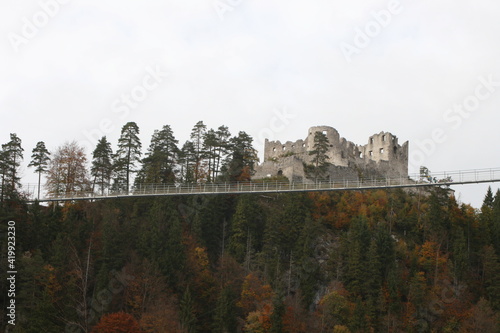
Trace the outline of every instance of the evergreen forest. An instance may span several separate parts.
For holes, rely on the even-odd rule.
[[[8,283],[0,283],[0,328],[16,333],[63,332],[107,333],[280,332],[300,333],[333,332],[500,332],[500,192],[488,190],[479,209],[457,201],[452,190],[444,186],[424,189],[260,194],[239,194],[122,198],[87,201],[39,203],[23,192],[19,170],[24,150],[17,135],[11,133],[11,140],[0,149],[0,238],[1,281],[7,281],[7,234],[9,221],[15,221],[17,279],[15,292],[16,326],[8,325]],[[147,151],[143,155],[137,123],[127,123],[123,128],[116,150],[103,136],[89,158],[75,142],[67,142],[50,153],[41,140],[32,151],[30,166],[38,176],[41,191],[54,194],[91,190],[97,193],[117,189],[129,189],[144,183],[190,183],[250,180],[257,158],[251,137],[243,131],[232,137],[225,125],[212,131],[199,121],[181,149],[168,124],[154,133]]]

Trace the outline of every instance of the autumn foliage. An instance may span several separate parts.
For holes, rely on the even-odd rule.
[[[481,211],[460,203],[445,189],[416,192],[392,191],[361,191],[299,194],[239,195],[194,197],[129,198],[45,207],[35,205],[9,211],[9,218],[19,221],[18,236],[23,248],[20,253],[19,308],[30,320],[19,319],[18,328],[28,332],[63,332],[67,324],[93,333],[124,332],[159,333],[225,332],[268,333],[280,332],[301,333],[339,332],[498,332],[500,304],[500,241],[500,193],[487,195]]]
[[[123,312],[118,312],[104,315],[96,326],[92,329],[92,333],[142,333],[142,332],[136,319],[131,315],[127,313]]]

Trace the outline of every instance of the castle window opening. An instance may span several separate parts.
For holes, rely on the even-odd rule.
[[[262,179],[268,177],[276,177],[280,179],[284,177],[294,180],[312,181],[312,176],[309,172],[308,164],[312,161],[311,150],[315,150],[314,143],[314,137],[316,133],[321,136],[327,135],[329,141],[324,143],[325,154],[330,160],[332,167],[325,170],[321,178],[324,182],[329,176],[331,180],[341,176],[352,177],[367,175],[371,177],[399,177],[408,173],[408,141],[401,145],[398,142],[399,138],[391,133],[383,131],[366,136],[363,144],[356,144],[341,137],[336,130],[327,126],[309,127],[309,136],[293,141],[272,141],[266,140],[265,145],[263,163],[255,166],[255,179]]]

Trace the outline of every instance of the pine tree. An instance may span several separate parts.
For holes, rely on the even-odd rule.
[[[194,155],[193,157],[195,161],[194,168],[194,182],[198,182],[200,180],[201,168],[202,161],[204,156],[203,143],[203,139],[206,132],[206,125],[204,125],[203,121],[198,121],[192,129],[190,137],[193,144],[193,148]]]
[[[252,144],[253,140],[247,133],[240,131],[236,137],[231,138],[230,143],[231,155],[227,170],[227,178],[231,181],[244,181],[249,180],[253,173],[255,164],[258,160],[257,153]]]
[[[7,143],[2,145],[2,189],[1,187],[2,195],[2,201],[5,194],[9,195],[13,195],[16,191],[16,187],[20,187],[20,178],[18,175],[18,169],[23,158],[23,152],[24,150],[21,146],[21,139],[14,133],[10,133],[10,141]]]
[[[123,126],[121,131],[121,135],[118,141],[118,149],[115,156],[115,187],[120,190],[124,190],[128,192],[130,189],[130,180],[131,174],[135,172],[135,163],[140,162],[141,150],[141,143],[139,137],[139,128],[135,122],[129,122]]]
[[[489,186],[487,192],[483,201],[483,206],[486,206],[490,208],[493,208],[494,199],[493,194],[491,188],[491,186]]]
[[[178,142],[175,138],[172,130],[169,125],[165,125],[160,132],[160,147],[161,165],[160,169],[161,175],[161,183],[173,183],[176,178],[175,173],[176,175],[175,164],[176,164],[179,150],[177,146]]]
[[[463,281],[465,275],[468,270],[468,262],[467,245],[465,237],[462,228],[458,228],[454,232],[455,234],[452,251],[453,257],[453,262],[454,276],[457,281]]]
[[[204,158],[208,161],[207,180],[209,182],[213,182],[214,178],[214,174],[216,154],[217,139],[215,131],[211,129],[204,133],[203,140],[203,144]]]
[[[3,203],[5,195],[6,195],[6,183],[8,183],[9,168],[8,165],[7,153],[2,148],[0,151],[0,175],[1,179],[0,188],[0,204]]]
[[[312,304],[313,300],[322,281],[322,276],[319,263],[316,257],[316,250],[324,230],[319,221],[306,216],[304,224],[297,242],[297,246],[293,253],[296,254],[296,262],[297,268],[294,270],[297,271],[304,308],[308,308]]]
[[[362,295],[364,290],[363,285],[366,280],[365,259],[366,261],[365,249],[366,245],[370,244],[370,231],[369,233],[367,222],[365,217],[358,217],[353,220],[342,246],[347,265],[346,264],[345,279],[346,285],[348,290],[356,295]]]
[[[258,248],[262,238],[261,230],[262,230],[260,215],[255,201],[255,197],[251,195],[242,195],[239,198],[231,225],[231,234],[229,241],[228,249],[230,252],[238,262],[242,262],[245,258],[249,260],[249,255],[256,246]]]
[[[218,177],[221,165],[221,161],[225,159],[229,151],[230,145],[230,133],[227,127],[222,125],[217,129],[216,133],[216,141],[217,145],[215,149],[215,156],[216,154],[215,161],[214,172],[215,172],[214,176],[215,180]]]
[[[366,255],[365,280],[363,292],[366,300],[365,310],[368,318],[372,326],[376,325],[378,315],[377,311],[379,298],[381,289],[382,280],[380,259],[378,253],[377,241],[372,238]]]
[[[194,305],[189,286],[187,286],[180,302],[180,320],[182,328],[185,332],[189,333],[193,333],[197,331],[196,326],[196,322],[197,322],[194,310]]]
[[[369,297],[374,299],[378,298],[378,293],[380,289],[382,280],[381,271],[382,266],[381,266],[377,243],[376,239],[371,239],[366,256],[366,268],[365,293]]]
[[[250,241],[249,227],[249,223],[244,204],[240,201],[236,208],[236,212],[233,216],[233,219],[231,229],[231,234],[228,248],[230,252],[238,262],[242,262],[245,256],[246,250],[246,245],[248,241]]]
[[[188,140],[184,144],[182,148],[179,153],[179,157],[178,162],[180,164],[181,172],[181,182],[188,184],[194,182],[195,178],[194,177],[196,161],[195,150],[194,146],[192,142]]]
[[[366,309],[362,301],[361,297],[357,296],[352,316],[350,319],[349,328],[350,328],[352,332],[369,332],[371,331],[368,327],[366,320]]]
[[[313,150],[309,151],[309,155],[313,156],[312,161],[314,168],[314,178],[316,182],[321,175],[325,172],[328,166],[327,160],[329,159],[328,155],[326,154],[329,148],[329,141],[327,137],[323,132],[317,131],[314,136],[314,141]]]
[[[32,151],[32,159],[28,166],[29,167],[34,167],[36,172],[38,173],[38,191],[37,198],[40,199],[40,192],[41,174],[47,172],[47,167],[49,163],[50,159],[50,152],[46,149],[44,141],[40,141]]]
[[[491,188],[489,186],[482,205],[479,217],[479,229],[480,235],[481,245],[484,246],[491,244],[493,240],[492,237],[493,221],[493,217],[494,199]]]
[[[285,313],[285,306],[283,298],[282,293],[280,290],[274,297],[273,302],[273,311],[270,318],[271,322],[271,326],[270,333],[284,333],[283,317]]]
[[[215,308],[215,312],[213,322],[213,328],[211,332],[224,333],[235,332],[237,331],[236,308],[235,300],[236,298],[233,292],[230,287],[225,286],[221,291],[217,299],[217,302]]]
[[[492,306],[496,311],[500,310],[500,264],[499,259],[492,246],[484,246],[481,256],[482,262],[483,279],[485,288],[487,293],[487,297]]]
[[[169,125],[164,125],[161,131],[156,130],[153,135],[146,156],[143,160],[143,165],[141,171],[141,182],[157,184],[158,183],[173,183],[176,178],[176,174],[177,170],[175,168],[177,162],[177,158],[179,154],[179,150],[177,146],[178,140],[175,139],[172,129]]]
[[[356,295],[361,295],[362,291],[362,285],[364,281],[364,272],[362,246],[358,240],[356,240],[351,243],[352,245],[347,261],[346,279],[347,285],[348,290]]]
[[[494,246],[495,250],[496,253],[500,253],[500,189],[496,192],[493,204],[492,218],[491,225],[492,245]]]
[[[110,179],[113,171],[112,156],[113,155],[110,143],[109,143],[104,135],[98,142],[96,147],[93,153],[93,158],[91,170],[91,173],[94,178],[93,184],[99,186],[101,190],[101,194],[104,195],[105,189],[109,188],[110,184]]]
[[[16,322],[16,327],[23,327],[25,332],[37,332],[50,331],[54,332],[61,331],[61,327],[58,327],[57,312],[55,305],[56,294],[61,291],[61,287],[55,278],[54,273],[54,268],[44,260],[40,250],[34,250],[33,253],[25,254],[19,259],[19,280],[16,281],[18,287],[16,291],[17,302],[16,303],[18,312],[24,314]]]

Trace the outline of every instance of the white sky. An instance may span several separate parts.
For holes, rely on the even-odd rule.
[[[305,138],[309,126],[326,125],[335,127],[344,138],[364,145],[372,134],[387,130],[398,136],[401,143],[409,139],[413,160],[409,172],[416,172],[420,163],[435,171],[500,167],[499,143],[500,69],[500,2],[492,0],[391,1],[283,0],[144,0],[138,1],[92,0],[49,0],[29,1],[3,0],[0,5],[0,143],[8,142],[10,133],[17,133],[25,148],[24,182],[36,182],[36,176],[25,166],[37,141],[44,141],[51,151],[66,141],[76,140],[88,147],[92,145],[85,133],[95,138],[105,134],[115,147],[122,126],[128,121],[138,122],[145,150],[154,131],[169,123],[182,146],[195,122],[203,120],[210,129],[226,124],[234,135],[242,129],[254,137],[256,148],[262,153],[264,135],[283,141]],[[488,185],[456,186],[461,201],[480,206]],[[137,96],[129,108],[121,100],[122,96],[134,92]],[[426,152],[417,143],[433,141],[434,148]],[[150,79],[150,71],[160,70],[159,82]],[[276,113],[292,115],[282,121],[276,121]],[[453,111],[453,106],[465,104],[462,114]],[[348,45],[357,52],[346,57]],[[359,31],[368,31],[369,37],[360,37]],[[432,139],[435,129],[444,133]],[[150,91],[143,90],[144,79]]]

